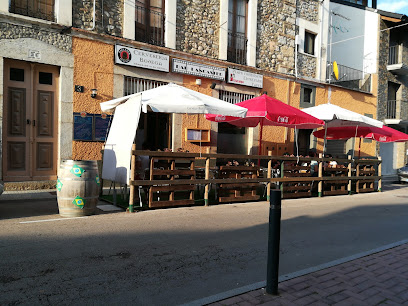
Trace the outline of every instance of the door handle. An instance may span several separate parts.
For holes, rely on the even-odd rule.
[[[30,119],[26,119],[27,125],[30,125],[31,124],[31,120]]]
[[[33,126],[35,126],[35,120],[33,120]]]

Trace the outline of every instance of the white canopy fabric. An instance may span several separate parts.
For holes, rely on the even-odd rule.
[[[301,110],[313,116],[326,122],[325,127],[330,127],[353,126],[372,126],[382,128],[383,124],[382,122],[349,110],[340,107],[329,103],[307,108]]]
[[[100,105],[103,112],[111,112],[116,109],[105,146],[103,161],[102,178],[125,184],[129,184],[130,172],[131,149],[137,129],[141,110],[145,112],[149,110],[155,112],[176,113],[199,114],[218,114],[228,116],[245,117],[247,109],[206,95],[175,84],[169,84],[152,89],[101,103]]]
[[[130,177],[130,165],[131,151],[139,120],[141,111],[141,105],[139,99],[129,99],[126,104],[118,105],[115,111],[115,116],[112,122],[108,136],[104,148],[102,172],[102,178],[108,180],[127,185]]]
[[[111,112],[119,105],[125,102],[131,98],[141,97],[142,111],[146,113],[149,109],[154,112],[175,113],[200,114],[217,114],[227,116],[242,117],[246,116],[247,109],[195,91],[186,88],[172,83],[159,87],[109,101],[100,104],[102,112]]]

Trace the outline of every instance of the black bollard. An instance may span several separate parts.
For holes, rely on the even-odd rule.
[[[267,270],[267,274],[266,293],[276,295],[278,295],[278,286],[279,264],[280,238],[281,216],[281,190],[271,190],[270,199],[269,231],[268,234],[268,249]]]

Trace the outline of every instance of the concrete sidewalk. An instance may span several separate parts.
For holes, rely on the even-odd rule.
[[[262,288],[248,292],[215,302],[209,302],[217,296],[209,297],[206,304],[204,299],[196,302],[200,304],[223,305],[329,305],[408,305],[408,239],[397,243],[330,263],[324,265],[300,272],[304,274],[279,283],[279,296],[268,295],[264,290],[265,282]]]

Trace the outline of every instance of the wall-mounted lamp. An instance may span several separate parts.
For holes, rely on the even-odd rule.
[[[91,89],[91,97],[94,98],[96,97],[97,93],[97,89]]]
[[[263,91],[263,93],[261,93],[267,95],[267,91]]]
[[[196,79],[196,85],[201,86],[201,79]]]
[[[216,85],[217,85],[216,82],[213,82],[210,86],[211,89],[215,89]]]

